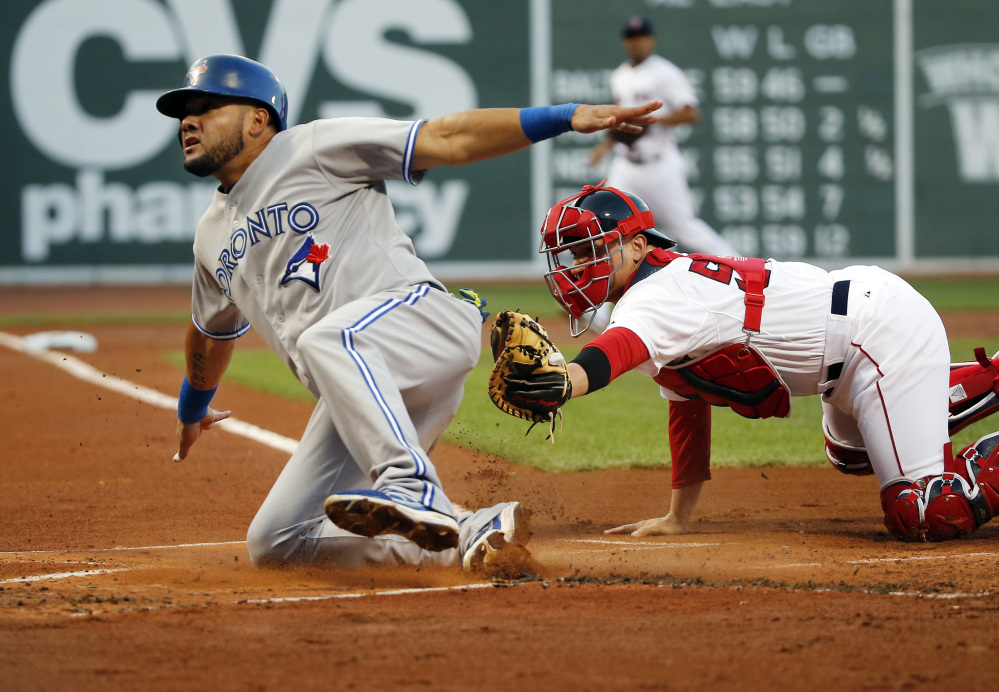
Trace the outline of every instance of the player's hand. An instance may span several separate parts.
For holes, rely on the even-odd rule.
[[[178,420],[176,430],[178,445],[178,451],[173,458],[174,461],[181,461],[185,459],[191,448],[203,431],[212,427],[217,423],[230,417],[231,411],[216,412],[210,408],[204,417],[199,423],[184,423]]]
[[[657,122],[658,118],[650,114],[663,106],[662,101],[655,100],[636,107],[624,107],[612,105],[580,105],[573,115],[571,125],[574,130],[581,133],[589,133],[611,129],[615,129],[631,133],[640,133],[644,126]]]
[[[672,514],[668,514],[664,517],[651,519],[629,524],[606,530],[604,534],[629,534],[635,537],[640,537],[664,535],[680,535],[689,533],[689,523],[684,523],[675,518]]]

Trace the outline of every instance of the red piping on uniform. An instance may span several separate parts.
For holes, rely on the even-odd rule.
[[[891,424],[883,394],[880,388],[880,381],[876,385],[883,408],[888,429],[896,462],[900,475],[904,476],[896,446],[894,440],[894,436]],[[874,364],[879,374],[879,377],[883,377],[884,375],[880,368],[879,364],[866,352],[860,344],[851,342],[851,345],[855,347]]]

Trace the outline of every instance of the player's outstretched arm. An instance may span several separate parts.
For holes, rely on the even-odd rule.
[[[704,482],[673,489],[671,495],[670,511],[665,517],[650,519],[621,526],[605,531],[605,534],[629,534],[636,537],[663,535],[680,535],[689,533],[694,511]]]
[[[420,128],[415,145],[412,166],[413,170],[425,170],[442,165],[456,166],[505,155],[527,147],[531,144],[573,129],[584,134],[610,129],[634,132],[640,131],[642,126],[656,122],[656,116],[649,115],[662,106],[661,101],[652,101],[640,106],[626,108],[613,105],[564,104],[559,106],[521,109],[511,108],[469,110],[430,120]]]
[[[567,370],[572,387],[572,399],[584,395],[589,391],[589,382],[587,373],[578,363],[574,362],[567,363]]]
[[[178,461],[185,459],[193,445],[204,431],[231,415],[231,411],[217,412],[207,406],[229,364],[234,348],[234,341],[221,341],[209,338],[200,332],[192,322],[188,327],[185,343],[186,361],[186,376],[181,392],[176,431],[179,449],[173,460]]]
[[[581,133],[592,133],[604,130],[618,130],[631,133],[640,133],[644,126],[657,122],[658,118],[649,114],[662,107],[662,101],[649,101],[641,106],[631,107],[624,107],[613,105],[580,105],[572,116],[572,129]]]

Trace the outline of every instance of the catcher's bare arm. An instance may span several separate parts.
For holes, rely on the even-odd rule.
[[[636,537],[663,535],[681,535],[689,532],[694,510],[695,510],[703,484],[703,482],[697,484],[672,489],[671,494],[670,508],[668,514],[664,517],[649,519],[616,527],[605,531],[605,534],[629,534]]]
[[[533,142],[525,134],[521,122],[521,109],[513,108],[469,110],[430,120],[420,128],[415,145],[412,166],[414,170],[424,170],[443,165],[460,165],[491,158],[514,152],[529,146]],[[652,101],[636,107],[622,107],[611,105],[579,105],[571,116],[571,128],[577,132],[588,133],[611,129],[616,129],[627,132],[640,132],[643,126],[657,121],[656,117],[649,114],[662,107],[662,101]]]
[[[186,373],[187,381],[197,390],[211,390],[218,386],[231,359],[235,342],[231,340],[223,341],[212,339],[201,333],[192,323],[189,324],[185,340]],[[174,459],[183,460],[202,432],[218,422],[231,416],[231,411],[217,412],[210,408],[204,418],[196,423],[184,423],[178,420],[176,428],[178,451]]]
[[[571,362],[567,365],[567,369],[572,389],[571,398],[575,398],[584,395],[588,392],[588,379],[586,371],[576,362]]]

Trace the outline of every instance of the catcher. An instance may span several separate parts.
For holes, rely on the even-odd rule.
[[[496,364],[490,382],[491,396],[508,414],[551,422],[565,401],[603,388],[622,373],[632,369],[652,377],[670,403],[668,430],[672,462],[672,492],[668,514],[607,530],[639,536],[687,533],[704,482],[709,480],[711,405],[727,406],[749,418],[788,417],[794,396],[821,395],[826,456],[840,472],[877,475],[885,527],[901,540],[942,540],[967,536],[999,513],[999,432],[984,437],[954,456],[949,436],[999,409],[999,362],[976,350],[976,361],[951,365],[945,328],[930,303],[899,277],[877,267],[857,266],[829,272],[809,264],[750,258],[675,253],[673,241],[655,229],[652,213],[640,198],[615,188],[592,185],[553,206],[543,223],[541,251],[550,265],[545,277],[554,298],[569,312],[572,335],[583,334],[594,311],[606,302],[615,303],[609,326],[566,365],[541,328],[525,315],[502,313],[494,329]]]

